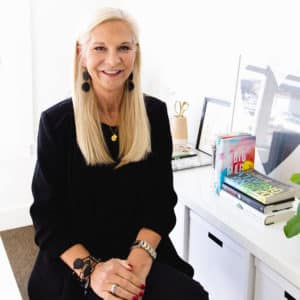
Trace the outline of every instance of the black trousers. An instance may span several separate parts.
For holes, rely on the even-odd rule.
[[[200,284],[200,283],[194,280],[190,277],[183,273],[167,265],[158,262],[154,262],[151,270],[147,278],[145,293],[143,300],[209,300],[208,294]],[[90,300],[99,300],[100,298],[95,295],[90,295]]]
[[[208,294],[201,285],[190,277],[183,273],[167,265],[162,264],[158,263],[154,263],[152,268],[147,279],[147,284],[143,300],[187,300],[208,300]]]
[[[200,284],[187,275],[179,271],[168,265],[161,263],[155,261],[147,278],[145,293],[143,300],[208,300],[208,294]],[[84,295],[82,289],[79,285],[79,282],[74,278],[69,278],[70,280],[68,285],[64,287],[64,291],[59,295],[51,294],[51,288],[50,286],[48,292],[44,289],[35,289],[33,290],[29,289],[29,294],[30,300],[40,300],[42,299],[49,300],[102,300],[90,290],[89,295]]]

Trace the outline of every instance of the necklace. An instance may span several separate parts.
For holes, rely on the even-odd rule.
[[[116,142],[118,139],[118,128],[116,127],[109,126],[110,130],[112,134],[110,138],[112,142]]]

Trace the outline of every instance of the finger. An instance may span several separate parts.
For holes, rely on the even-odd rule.
[[[109,281],[110,287],[111,287],[113,283],[118,284],[118,290],[121,289],[121,294],[120,296],[124,295],[129,296],[128,294],[130,294],[130,299],[133,299],[133,296],[140,296],[143,294],[143,290],[139,287],[137,287],[129,281],[117,275],[112,275],[114,276],[111,276]]]
[[[130,271],[129,271],[123,267],[122,268],[118,268],[116,271],[116,274],[121,277],[132,283],[134,285],[139,288],[142,288],[142,286],[145,286],[145,283],[140,280],[135,274]]]
[[[118,284],[114,283],[105,283],[104,285],[104,289],[113,295],[122,299],[130,300],[135,299],[137,300],[138,299],[138,295],[136,294],[134,294],[128,291]]]
[[[118,297],[113,295],[109,292],[103,292],[102,296],[101,297],[105,300],[117,300],[122,299]]]

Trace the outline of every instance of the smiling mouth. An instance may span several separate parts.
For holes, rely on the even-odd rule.
[[[104,70],[101,72],[107,76],[112,77],[117,76],[122,72],[124,71],[121,70]]]

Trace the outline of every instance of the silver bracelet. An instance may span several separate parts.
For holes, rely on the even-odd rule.
[[[133,241],[135,242],[133,243],[131,248],[136,247],[138,247],[144,249],[153,259],[154,260],[156,259],[157,255],[157,254],[154,248],[151,246],[150,245],[147,241],[143,240],[135,240],[137,241]]]

